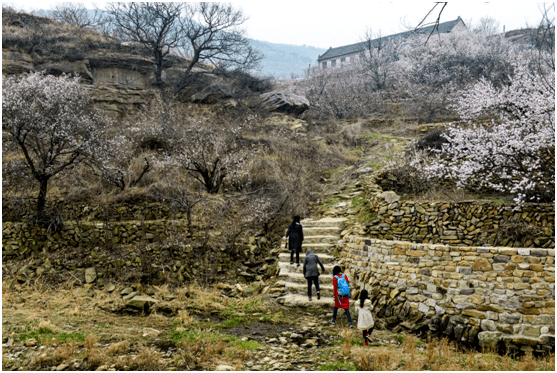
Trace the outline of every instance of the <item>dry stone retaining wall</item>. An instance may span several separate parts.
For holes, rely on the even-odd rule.
[[[171,221],[163,220],[161,221],[139,221],[115,222],[107,224],[101,223],[75,222],[65,222],[64,227],[61,231],[52,233],[43,228],[33,227],[23,223],[3,222],[2,249],[2,257],[6,259],[24,257],[35,251],[49,251],[67,247],[80,247],[89,249],[111,243],[116,244],[130,244],[144,241],[149,242],[157,241],[167,238],[170,232],[186,232],[187,221],[177,220]]]
[[[555,249],[541,249],[497,247],[462,247],[371,239],[346,235],[339,262],[344,267],[353,285],[353,300],[364,286],[370,293],[379,322],[390,328],[402,328],[415,331],[427,331],[447,336],[460,342],[479,346],[504,345],[512,350],[524,350],[533,349],[538,352],[554,351],[555,315]]]
[[[534,227],[539,231],[537,237],[523,244],[513,241],[511,237],[503,238],[499,245],[513,247],[534,247],[555,248],[555,204],[527,204],[521,207],[513,205],[480,201],[458,202],[421,202],[401,200],[394,192],[383,192],[376,186],[369,194],[368,200],[371,210],[376,216],[365,228],[367,235],[381,239],[469,246],[496,245],[497,233],[502,226],[512,220],[517,220],[524,224]]]

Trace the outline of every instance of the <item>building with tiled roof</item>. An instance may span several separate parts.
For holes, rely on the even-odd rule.
[[[466,26],[459,16],[456,20],[446,22],[409,31],[399,33],[371,40],[334,48],[330,48],[322,55],[318,56],[318,64],[321,69],[339,67],[346,64],[349,64],[362,57],[371,44],[372,47],[377,47],[382,44],[383,45],[391,41],[403,40],[415,33],[423,34],[436,33],[450,33],[459,30],[466,30]]]

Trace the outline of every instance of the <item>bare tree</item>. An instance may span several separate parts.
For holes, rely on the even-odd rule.
[[[477,24],[472,27],[472,31],[487,36],[494,35],[499,33],[499,22],[491,17],[481,17]]]
[[[392,80],[395,73],[395,68],[394,63],[397,59],[397,51],[400,41],[390,40],[381,36],[381,32],[374,34],[371,29],[366,29],[363,39],[364,52],[360,60],[363,74],[368,77],[366,86],[370,92],[387,92],[393,83]]]
[[[414,29],[414,32],[418,32],[420,28],[429,26],[433,26],[431,31],[426,40],[426,44],[429,39],[435,32],[439,33],[438,27],[440,23],[440,19],[443,12],[448,3],[449,2],[435,2],[435,4],[432,8],[422,20]],[[432,22],[426,22],[430,14],[434,13],[435,9],[438,11],[436,20]]]
[[[546,80],[546,86],[551,92],[555,93],[555,88],[554,83],[547,79],[548,71],[555,73],[555,4],[548,5],[545,3],[539,7],[542,14],[542,19],[536,30],[532,35],[532,43],[535,47],[537,51],[537,55],[534,59],[534,63],[538,71]]]
[[[227,3],[132,2],[128,3],[109,3],[106,8],[107,20],[115,35],[119,39],[137,42],[153,52],[155,83],[164,96],[162,74],[165,68],[165,60],[171,52],[182,53],[188,60],[178,91],[185,87],[192,69],[199,63],[209,63],[223,70],[235,69],[244,70],[255,69],[262,58],[261,53],[252,47],[240,27],[247,19],[240,10],[235,9]]]
[[[83,3],[69,2],[56,3],[52,9],[52,16],[56,21],[72,25],[82,29],[88,27],[98,26],[101,19],[101,12],[88,10]]]
[[[164,60],[172,50],[180,45],[183,32],[182,16],[189,4],[177,2],[119,2],[117,3],[108,3],[105,11],[107,15],[107,21],[115,36],[121,40],[137,42],[152,52],[154,60],[155,85],[161,90],[161,94],[165,97],[162,75],[164,68]]]
[[[210,3],[202,2],[194,4],[188,4],[182,26],[183,38],[181,49],[190,61],[185,72],[185,78],[189,75],[196,64],[205,62],[213,65],[223,70],[248,70],[257,68],[263,56],[258,50],[252,47],[245,35],[245,30],[238,28],[245,23],[247,19],[240,10],[234,9],[230,3]],[[184,88],[183,83],[178,89]]]

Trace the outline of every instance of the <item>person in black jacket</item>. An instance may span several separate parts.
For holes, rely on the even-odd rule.
[[[307,280],[308,286],[308,295],[309,301],[312,301],[312,281],[315,285],[317,295],[317,299],[320,300],[320,289],[318,277],[319,275],[318,263],[320,265],[324,274],[325,269],[323,264],[319,257],[315,254],[308,248],[304,262],[303,269],[304,276]]]
[[[300,222],[300,218],[298,215],[294,215],[292,223],[288,227],[286,234],[286,236],[288,239],[288,244],[290,252],[290,263],[292,266],[295,252],[296,254],[296,260],[297,266],[300,266],[299,255],[302,249],[302,242],[304,239],[303,232],[303,228]]]

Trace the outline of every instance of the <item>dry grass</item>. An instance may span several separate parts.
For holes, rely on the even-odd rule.
[[[342,354],[345,358],[346,357],[350,356],[352,347],[352,334],[353,334],[351,329],[343,329],[340,333],[341,337],[345,340],[344,341],[342,345]]]
[[[375,370],[390,371],[394,370],[415,371],[423,370],[444,371],[481,371],[485,370],[500,371],[506,371],[517,370],[521,371],[538,370],[555,371],[555,354],[537,358],[530,352],[516,359],[509,356],[502,356],[491,350],[480,352],[465,349],[460,346],[445,339],[434,339],[425,344],[412,335],[404,335],[402,347],[382,347],[373,349],[358,347],[353,349],[351,356],[356,368],[360,370]]]
[[[203,366],[225,362],[229,363],[227,356],[231,351],[231,349],[224,341],[214,341],[210,339],[203,338],[185,343],[179,350],[181,361],[178,368],[189,370],[198,370]],[[237,360],[230,363],[234,365],[238,364]]]
[[[194,320],[192,316],[189,314],[187,310],[180,310],[177,315],[176,319],[179,325],[183,327],[190,325],[191,325]]]
[[[126,339],[121,341],[110,344],[107,348],[106,352],[110,355],[120,355],[124,354],[128,352],[131,344],[129,340]]]

